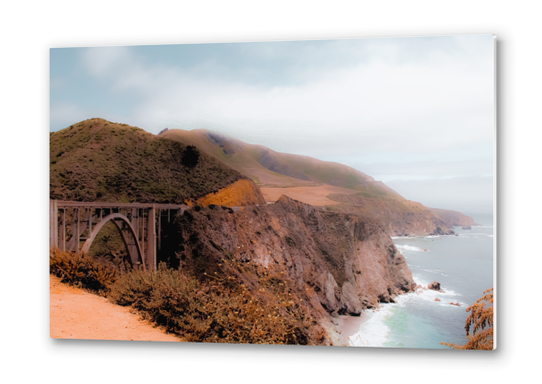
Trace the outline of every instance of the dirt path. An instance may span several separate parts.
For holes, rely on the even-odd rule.
[[[129,307],[123,307],[112,304],[104,298],[70,286],[60,283],[60,279],[54,276],[50,276],[50,337],[64,339],[128,340],[139,341],[166,341],[177,342],[182,340],[173,335],[152,326],[149,322],[142,320],[137,315],[130,313]]]

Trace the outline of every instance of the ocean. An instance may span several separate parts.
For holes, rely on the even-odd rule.
[[[393,238],[394,243],[404,256],[416,283],[425,287],[433,281],[439,282],[444,293],[425,289],[421,294],[412,293],[398,296],[396,303],[382,304],[377,311],[366,311],[368,319],[360,325],[358,332],[348,337],[349,344],[355,346],[436,349],[448,348],[438,343],[445,342],[459,344],[465,344],[465,321],[468,315],[466,309],[482,296],[484,290],[494,287],[494,259],[493,255],[494,239],[493,219],[491,215],[471,215],[480,226],[473,226],[470,231],[459,227],[452,228],[459,235]],[[459,307],[450,304],[450,302],[459,303]],[[442,301],[433,301],[437,297]]]

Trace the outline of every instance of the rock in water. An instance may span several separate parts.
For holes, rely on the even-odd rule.
[[[444,292],[441,288],[439,283],[435,281],[431,282],[433,283],[428,284],[427,288],[431,290],[434,290],[439,292],[444,293]]]

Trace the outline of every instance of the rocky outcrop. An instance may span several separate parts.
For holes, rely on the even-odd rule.
[[[433,281],[432,283],[428,284],[427,289],[433,290],[436,291],[443,293],[445,292],[441,289],[440,283]]]
[[[447,226],[460,226],[467,227],[477,225],[474,221],[472,217],[468,216],[456,211],[446,210],[445,209],[429,208],[434,214],[445,222]]]
[[[256,185],[252,180],[245,179],[241,179],[224,188],[221,189],[216,192],[209,194],[197,200],[197,204],[204,206],[212,204],[217,205],[223,205],[232,207],[254,205],[266,205],[265,199]]]
[[[192,209],[177,217],[175,223],[178,233],[175,237],[177,242],[176,261],[180,268],[190,270],[197,274],[220,275],[224,273],[222,261],[226,255],[233,255],[234,264],[252,263],[268,268],[277,268],[284,277],[294,282],[298,289],[309,293],[311,305],[322,321],[338,314],[359,315],[363,309],[372,307],[379,302],[391,302],[399,294],[413,291],[416,286],[403,256],[398,251],[382,226],[374,220],[361,218],[355,215],[326,212],[283,196],[275,204],[261,207],[247,207],[240,211],[235,212],[225,207],[211,206],[199,209]],[[241,273],[237,276],[250,284],[250,275]]]

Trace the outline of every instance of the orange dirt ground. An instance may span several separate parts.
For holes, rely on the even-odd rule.
[[[358,191],[324,184],[319,186],[303,187],[296,187],[276,188],[262,187],[260,189],[267,202],[276,201],[283,194],[295,200],[301,201],[301,202],[315,206],[335,205],[340,203],[329,199],[326,196],[333,193],[340,194],[354,194]]]
[[[74,287],[61,283],[59,278],[50,275],[50,338],[61,339],[82,339],[115,340],[180,342],[181,339],[158,328],[154,328],[149,322],[140,319],[140,317],[130,312],[129,307],[123,307],[112,304],[104,298]]]

